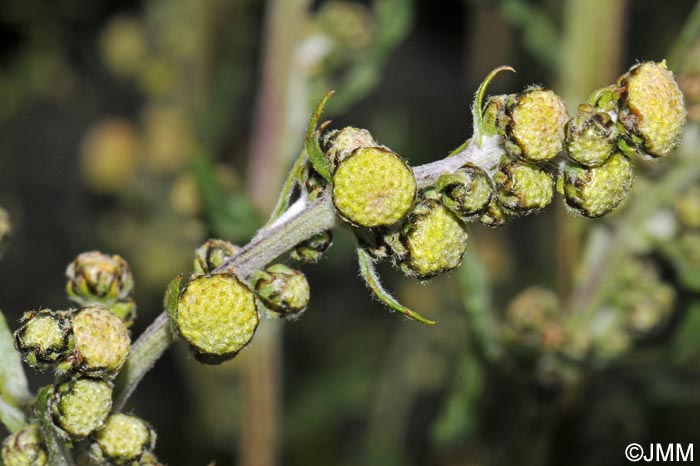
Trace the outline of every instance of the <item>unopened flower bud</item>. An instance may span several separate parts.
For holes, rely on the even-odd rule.
[[[151,452],[146,452],[142,457],[139,462],[134,465],[135,466],[164,466],[158,460],[156,456]]]
[[[15,345],[25,362],[32,367],[43,368],[55,362],[69,350],[71,338],[71,329],[69,313],[62,311],[53,311],[49,309],[42,309],[38,311],[27,311],[22,318],[19,329],[14,333]]]
[[[251,284],[258,297],[269,310],[282,316],[297,316],[304,312],[310,299],[310,291],[308,282],[305,276],[301,271],[293,269],[283,264],[275,264],[257,272],[251,277]]]
[[[566,130],[565,148],[571,159],[585,166],[591,167],[600,166],[616,151],[619,134],[618,126],[608,113],[595,110],[591,105],[580,105],[578,114],[567,123]]]
[[[554,181],[551,175],[545,171],[532,164],[504,156],[501,161],[497,171],[493,177],[495,195],[502,206],[519,214],[525,214],[545,207],[551,202],[554,192]]]
[[[327,230],[313,236],[297,245],[291,250],[290,255],[291,259],[301,264],[314,263],[318,262],[326,251],[332,246],[333,235],[331,230]]]
[[[695,185],[680,196],[674,203],[674,208],[676,216],[680,222],[682,224],[687,228],[700,229],[700,185]]]
[[[501,205],[496,196],[492,196],[491,200],[482,214],[479,218],[479,222],[487,226],[496,228],[504,225],[510,221],[515,216],[515,213],[506,209]]]
[[[480,168],[473,165],[469,164],[454,173],[443,175],[437,181],[436,188],[439,194],[439,200],[448,208],[462,219],[467,219],[484,211],[490,201],[492,192],[491,182],[487,174]]]
[[[81,377],[76,377],[68,380],[55,387],[52,404],[53,419],[57,426],[74,439],[78,440],[86,437],[102,426],[112,407],[112,384],[104,380]]]
[[[406,275],[421,279],[426,279],[443,272],[449,271],[459,266],[466,250],[468,236],[465,226],[452,212],[439,202],[428,199],[421,202],[413,211],[401,234],[400,239],[406,251],[405,255],[397,258],[398,265]]]
[[[57,370],[62,373],[75,370],[83,375],[94,377],[112,377],[116,375],[126,362],[129,352],[131,343],[128,331],[124,322],[107,308],[101,305],[86,306],[73,314],[71,321],[73,336],[73,351],[61,361]]]
[[[485,134],[490,136],[498,134],[505,135],[505,123],[504,121],[506,105],[508,101],[514,97],[514,95],[507,95],[497,95],[489,97],[484,106],[483,117],[483,129]]]
[[[630,160],[620,152],[613,154],[601,167],[588,168],[573,164],[567,164],[563,171],[560,181],[567,205],[575,212],[581,215],[592,218],[606,215],[616,208],[624,199],[632,186],[633,172]]]
[[[218,239],[210,239],[195,250],[194,269],[195,275],[203,275],[211,272],[236,254],[240,248],[230,242]]]
[[[254,293],[233,274],[215,274],[196,277],[191,280],[180,293],[174,324],[181,337],[188,342],[199,361],[215,364],[233,358],[252,338],[259,322]]]
[[[556,349],[562,346],[564,335],[564,331],[559,318],[561,309],[558,296],[552,291],[544,288],[536,287],[530,287],[518,294],[510,303],[506,312],[504,333],[507,338],[518,345],[533,348],[541,348]]]
[[[109,416],[102,427],[94,433],[95,442],[91,448],[93,455],[100,460],[117,466],[139,464],[140,460],[155,447],[156,433],[148,423],[134,416],[117,413]]]
[[[40,427],[36,424],[30,424],[6,438],[2,444],[2,464],[5,466],[44,466],[48,464],[48,455],[43,441],[41,437]]]
[[[333,175],[332,197],[334,205],[341,216],[352,224],[363,227],[389,226],[398,222],[410,211],[414,204],[417,190],[416,180],[411,169],[399,155],[381,147],[368,147],[355,150],[351,155],[340,163]]]
[[[517,156],[529,161],[540,162],[551,160],[563,150],[564,132],[564,127],[569,117],[565,106],[561,98],[553,92],[539,87],[533,87],[525,91],[509,98],[505,110],[506,116],[501,124],[505,124],[505,148],[510,155]]]
[[[82,304],[89,304],[97,302],[108,304],[120,299],[125,299],[129,297],[133,289],[133,278],[129,267],[126,261],[118,255],[110,256],[97,251],[91,251],[79,255],[67,268],[66,275],[68,280],[66,290],[70,299]]]
[[[686,112],[683,95],[676,82],[672,72],[668,70],[665,61],[659,63],[646,62],[635,65],[619,79],[618,84],[623,90],[620,104],[619,121],[628,133],[624,139],[629,145],[645,154],[655,157],[667,156],[680,142],[682,130],[686,122]]]
[[[349,157],[356,149],[370,147],[375,147],[378,145],[368,130],[351,127],[346,127],[339,130],[328,131],[323,138],[323,145],[325,154],[332,167],[337,167],[339,163]]]

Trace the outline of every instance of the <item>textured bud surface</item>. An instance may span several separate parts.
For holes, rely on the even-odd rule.
[[[464,224],[447,208],[435,200],[426,200],[417,206],[402,233],[401,241],[405,246],[407,254],[398,261],[401,269],[406,275],[423,279],[456,268],[461,262],[466,249],[468,236]]]
[[[124,322],[112,313],[108,308],[98,305],[83,308],[73,316],[72,324],[75,349],[72,363],[78,371],[86,375],[95,376],[103,376],[116,375],[126,361],[129,353],[130,345],[130,338]]]
[[[152,450],[155,446],[156,435],[148,423],[136,417],[122,414],[113,414],[108,417],[102,428],[95,433],[95,440],[102,456],[113,464],[118,465],[130,464],[134,461],[138,461],[147,451]]]
[[[309,284],[305,276],[301,271],[293,269],[283,264],[275,264],[255,274],[252,279],[253,287],[258,296],[267,308],[272,311],[284,315],[297,315],[303,312],[308,305],[310,296]]]
[[[323,141],[325,149],[325,154],[332,167],[336,167],[341,162],[350,156],[357,148],[373,147],[378,145],[368,130],[351,127],[346,127],[339,130],[329,132],[324,136]]]
[[[195,250],[194,271],[195,275],[201,275],[209,273],[221,265],[227,260],[234,256],[240,248],[230,242],[218,239],[210,239]]]
[[[234,356],[252,339],[259,321],[253,292],[232,274],[216,274],[198,277],[189,282],[182,291],[178,300],[176,326],[182,338],[188,342],[203,361],[212,363],[221,362]]]
[[[673,73],[668,70],[664,61],[660,63],[648,62],[639,64],[631,68],[629,72],[621,77],[619,83],[625,90],[621,101],[620,120],[625,129],[633,135],[633,145],[635,136],[641,139],[640,149],[647,154],[656,157],[662,157],[668,155],[680,141],[682,130],[686,121],[686,113],[683,95],[673,77]]]
[[[533,210],[545,208],[551,201],[554,193],[554,181],[551,175],[531,164],[506,157],[503,157],[498,169],[493,178],[495,191],[499,202],[505,207],[519,213],[526,213]]]
[[[43,309],[37,312],[33,311],[25,313],[20,323],[20,327],[15,333],[15,345],[22,355],[26,363],[33,367],[41,367],[56,361],[68,350],[70,333],[70,322],[66,312],[57,312],[47,309]]]
[[[590,106],[581,106],[577,115],[566,124],[566,134],[565,147],[569,156],[575,161],[585,166],[591,167],[598,166],[605,162],[616,149],[619,131],[617,126],[609,114],[596,111]]]
[[[52,406],[54,422],[63,430],[72,437],[80,440],[102,426],[112,407],[112,384],[106,381],[88,378],[73,378],[56,386]]]
[[[547,161],[557,156],[563,150],[564,132],[564,127],[568,118],[568,113],[561,98],[551,91],[538,88],[535,88],[524,92],[510,99],[507,107],[508,121],[506,131],[506,149],[512,155],[519,156],[530,161]]]
[[[36,424],[30,424],[5,439],[2,445],[2,464],[5,466],[43,466],[48,464],[48,456],[43,442],[41,438],[40,427]]]
[[[440,201],[457,215],[463,218],[467,218],[485,210],[491,198],[492,189],[490,180],[485,172],[481,169],[475,166],[467,166],[452,174],[443,175],[439,178],[436,186],[440,194]]]
[[[602,166],[594,168],[587,168],[572,164],[565,167],[563,175],[563,190],[567,205],[580,214],[587,217],[599,217],[605,215],[615,209],[624,199],[632,186],[633,178],[633,173],[630,160],[624,155],[620,153],[616,153]]]
[[[413,172],[401,157],[391,151],[377,147],[357,149],[350,157],[340,163],[333,176],[333,188],[332,195],[334,204],[341,216],[356,225],[366,227],[389,226],[401,220],[413,207],[417,188]]]
[[[300,263],[315,263],[319,261],[325,252],[329,249],[332,244],[333,235],[331,230],[327,230],[311,237],[295,246],[291,251],[290,254],[291,259]]]
[[[133,289],[133,279],[128,264],[118,255],[110,256],[97,251],[92,251],[80,254],[68,267],[65,273],[68,279],[66,290],[70,298],[82,303],[87,304],[97,301],[109,301],[128,298]]]

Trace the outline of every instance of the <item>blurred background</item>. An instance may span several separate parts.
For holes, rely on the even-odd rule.
[[[700,138],[697,122],[700,97],[700,13],[694,0],[456,0],[436,2],[425,0],[123,0],[4,0],[0,5],[0,205],[8,212],[13,231],[0,261],[0,306],[13,323],[27,310],[40,307],[66,308],[63,269],[79,252],[96,249],[124,256],[134,271],[139,318],[132,331],[135,338],[159,314],[164,286],[178,273],[192,270],[193,249],[211,236],[245,244],[267,216],[291,164],[300,151],[309,113],[326,90],[337,89],[324,115],[338,128],[349,124],[369,129],[377,139],[417,165],[441,158],[470,136],[470,99],[482,79],[494,66],[512,65],[518,73],[498,76],[491,93],[517,92],[533,82],[551,87],[566,99],[570,113],[596,88],[609,84],[637,61],[668,59],[686,94],[690,120],[683,144],[677,153],[655,164],[635,159],[636,187],[621,209],[610,218],[583,221],[567,213],[559,199],[542,214],[519,219],[496,231],[473,223],[467,256],[461,269],[421,285],[386,267],[381,270],[385,283],[404,304],[441,323],[430,328],[391,314],[370,298],[357,274],[351,234],[340,230],[325,260],[305,269],[312,287],[312,306],[297,322],[266,321],[248,349],[232,361],[219,366],[202,366],[177,342],[144,379],[128,408],[158,429],[157,456],[170,466],[216,465],[624,465],[623,447],[630,442],[693,442],[700,438]],[[34,389],[46,380],[33,374]]]

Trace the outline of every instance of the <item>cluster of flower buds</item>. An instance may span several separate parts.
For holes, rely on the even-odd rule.
[[[136,317],[136,306],[132,298],[132,294],[134,285],[131,271],[126,261],[118,255],[110,256],[97,251],[91,251],[80,254],[68,267],[66,271],[67,283],[65,288],[69,298],[80,305],[100,304],[109,308],[130,327]]]
[[[38,369],[53,368],[57,376],[56,382],[49,387],[47,404],[56,432],[71,443],[84,442],[94,460],[91,464],[143,466],[159,464],[152,453],[156,436],[149,425],[137,418],[120,414],[112,414],[113,380],[124,366],[130,351],[131,341],[124,314],[118,312],[124,308],[105,305],[129,301],[133,285],[128,266],[119,256],[110,256],[97,252],[80,254],[67,268],[68,283],[66,287],[70,299],[80,302],[83,307],[61,311],[45,309],[26,312],[14,334],[16,347],[27,364]],[[4,440],[2,451],[2,462],[7,466],[42,465],[48,464],[48,455],[39,425],[34,421]]]

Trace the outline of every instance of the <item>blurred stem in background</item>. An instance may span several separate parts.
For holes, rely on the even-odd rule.
[[[563,33],[560,50],[558,91],[564,99],[573,115],[577,110],[571,106],[578,102],[584,102],[592,91],[614,81],[621,68],[621,51],[625,30],[625,14],[627,7],[627,0],[567,0],[563,16]],[[571,291],[577,267],[580,262],[581,236],[585,222],[569,214],[563,205],[558,205],[555,211],[556,233],[556,286],[560,296],[565,298]]]
[[[260,211],[269,212],[272,208],[288,167],[289,158],[297,153],[301,140],[290,125],[290,116],[296,113],[292,107],[296,105],[306,105],[307,99],[303,98],[292,101],[292,86],[300,71],[297,66],[296,55],[311,0],[273,0],[268,4],[265,22],[264,54],[261,65],[261,85],[258,93],[255,113],[248,173],[248,194]],[[268,319],[263,322],[250,349],[243,354],[240,361],[243,369],[243,409],[239,465],[244,466],[272,466],[278,464],[280,445],[282,362],[281,351],[283,326],[282,321]],[[307,108],[302,108],[302,114],[307,114]]]

